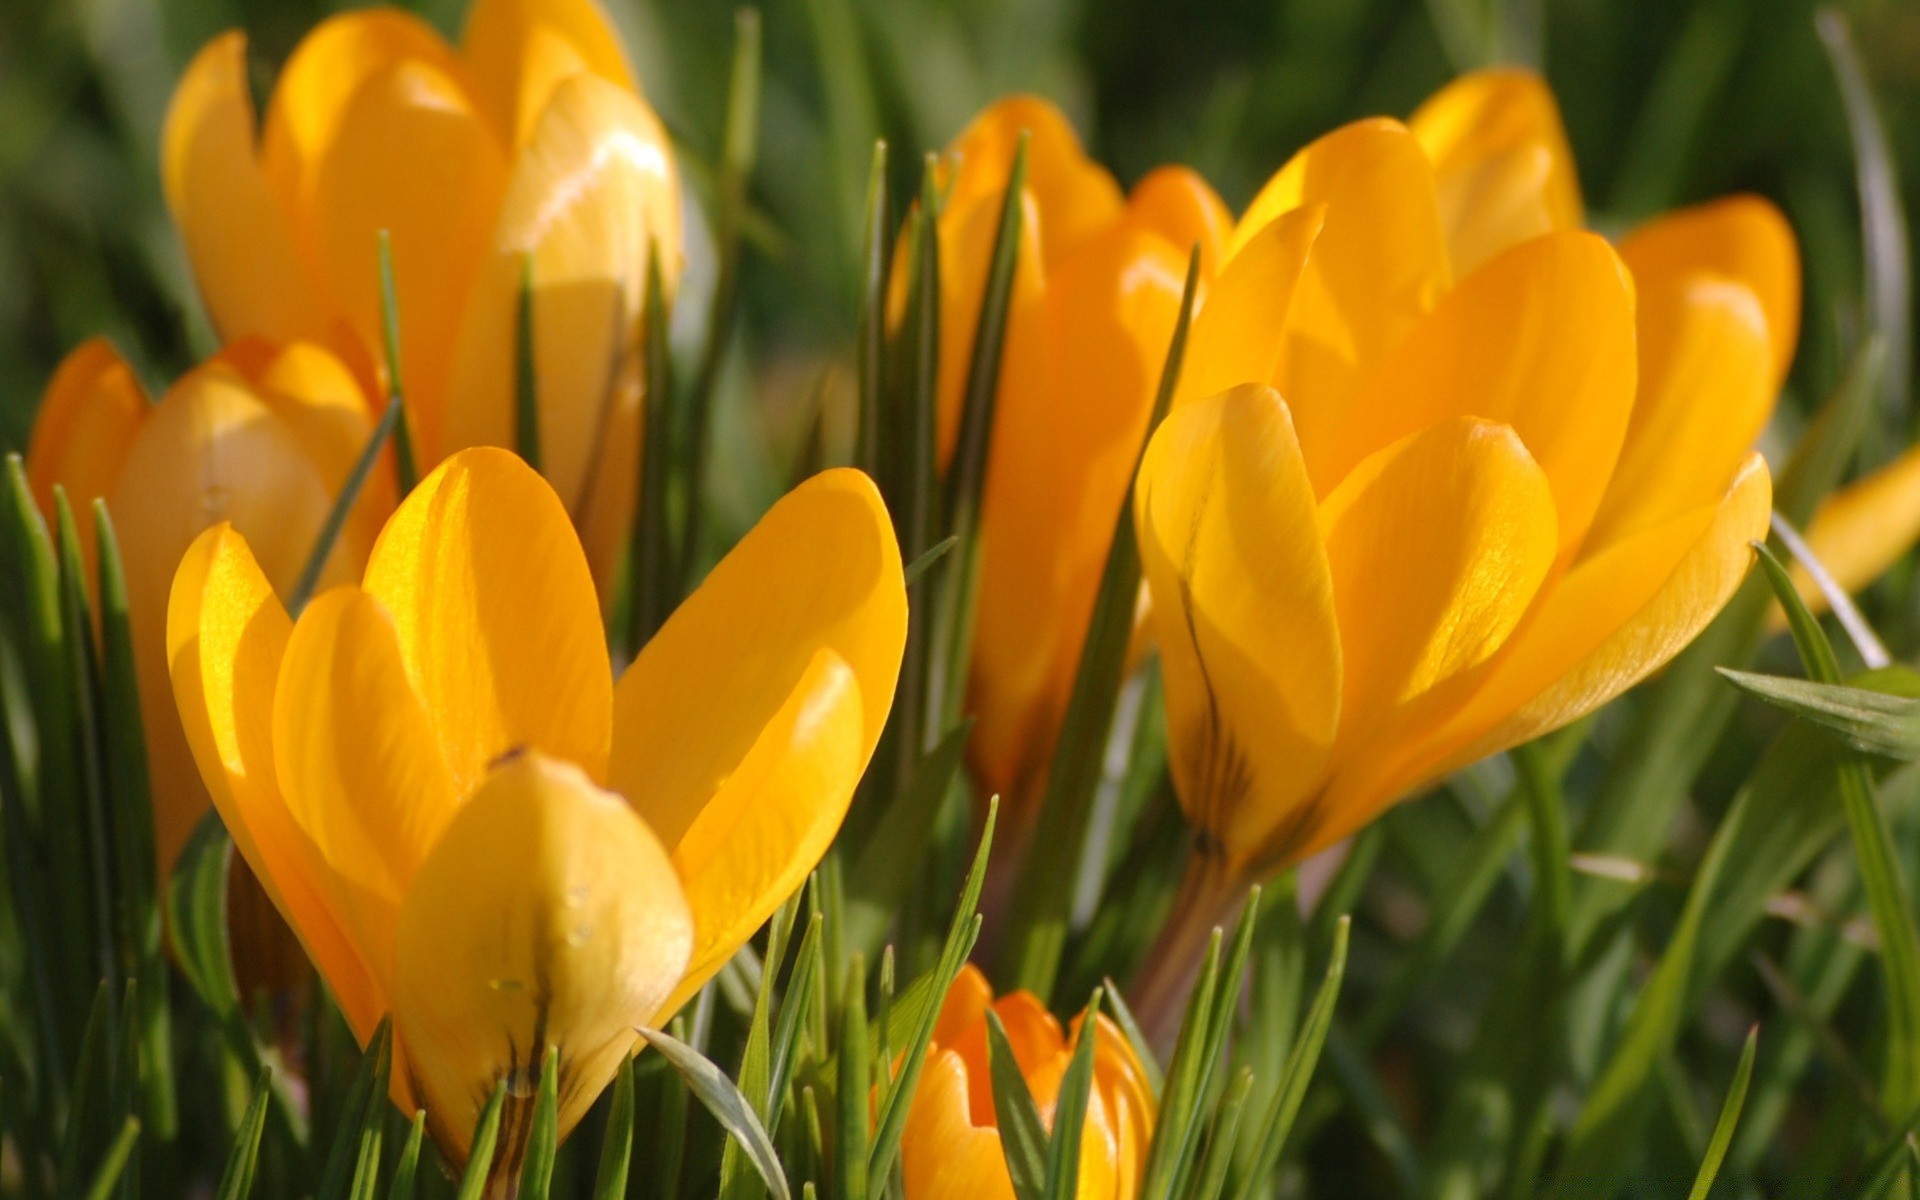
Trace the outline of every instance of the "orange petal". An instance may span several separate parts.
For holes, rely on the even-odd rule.
[[[527,141],[557,86],[578,73],[590,72],[634,96],[639,91],[617,35],[595,0],[475,0],[467,15],[460,45],[477,100],[505,143],[519,147]]]
[[[1136,184],[1127,199],[1128,221],[1157,233],[1183,252],[1197,246],[1201,249],[1202,280],[1209,278],[1220,269],[1233,225],[1232,215],[1206,180],[1196,172],[1183,166],[1164,166],[1151,171]]]
[[[67,355],[48,384],[35,419],[25,463],[29,485],[40,511],[51,521],[55,511],[54,486],[63,487],[76,518],[89,578],[94,576],[94,523],[87,515],[95,499],[109,495],[148,413],[148,398],[138,379],[106,338],[92,338]]]
[[[1246,383],[1268,383],[1276,377],[1288,336],[1288,319],[1299,280],[1325,223],[1327,207],[1317,203],[1287,211],[1254,234],[1228,262],[1210,286],[1194,318],[1174,402],[1177,406]]]
[[[1110,173],[1086,156],[1078,137],[1063,113],[1050,102],[1032,95],[1019,95],[1002,99],[981,112],[949,146],[943,157],[953,173],[948,203],[963,209],[983,200],[998,204],[1022,132],[1028,135],[1027,190],[1034,196],[1043,230],[1041,252],[1048,269],[1074,255],[1083,241],[1118,219],[1125,205],[1119,186]]]
[[[1504,68],[1475,72],[1461,77],[1431,96],[1412,117],[1409,126],[1432,162],[1440,210],[1456,272],[1464,275],[1510,246],[1544,233],[1582,228],[1583,212],[1574,160],[1552,91],[1538,76],[1524,69]]]
[[[909,1110],[901,1144],[901,1164],[905,1194],[916,1200],[1016,1200],[997,1128],[976,1123],[970,1111],[969,1091],[970,1071],[959,1055],[947,1049],[935,1049],[930,1053]]]
[[[184,242],[199,287],[215,327],[228,340],[256,334],[281,342],[316,330],[322,322],[311,285],[300,262],[281,197],[275,196],[256,150],[255,116],[249,89],[245,35],[235,29],[210,41],[193,59],[176,88],[165,119],[161,157],[162,180],[168,206]]]

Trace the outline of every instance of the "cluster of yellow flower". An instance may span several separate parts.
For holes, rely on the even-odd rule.
[[[77,349],[48,388],[28,460],[37,498],[106,499],[122,531],[164,874],[209,802],[363,1042],[392,1014],[395,1101],[425,1110],[435,1141],[456,1160],[496,1079],[537,1075],[547,1046],[562,1049],[561,1132],[579,1120],[636,1042],[704,985],[814,868],[835,837],[891,710],[909,622],[901,556],[881,494],[859,471],[830,469],[795,488],[732,550],[615,681],[604,632],[637,493],[649,255],[670,291],[681,270],[681,190],[670,145],[592,0],[476,0],[458,48],[402,13],[370,9],[327,20],[288,60],[258,129],[238,33],[203,49],[178,89],[164,132],[164,189],[224,349],[153,402],[104,342]],[[1744,196],[1668,215],[1612,243],[1588,230],[1558,111],[1538,78],[1505,70],[1460,79],[1410,118],[1354,122],[1311,143],[1280,169],[1238,220],[1197,174],[1167,167],[1125,193],[1046,101],[1010,98],[977,117],[942,157],[938,453],[952,456],[1009,165],[1026,139],[1022,225],[985,486],[969,709],[972,779],[1031,830],[1117,520],[1130,497],[1147,586],[1138,641],[1161,659],[1173,781],[1199,847],[1151,985],[1180,988],[1192,942],[1261,878],[1334,844],[1425,783],[1589,713],[1671,659],[1728,600],[1770,518],[1770,473],[1755,449],[1795,350],[1800,292],[1795,239],[1773,206]],[[1060,1027],[1030,995],[1000,999],[969,968],[946,998],[902,1162],[910,1198],[1012,1196],[987,1082],[985,1012],[996,1010],[1047,1113],[1068,1056]],[[1128,1042],[1102,1019],[1082,1175],[1091,1196],[1132,1196],[1155,1111]],[[392,392],[427,476],[404,495],[390,458],[369,477],[303,610],[284,604]],[[530,261],[541,473],[512,454],[517,306]],[[1897,520],[1865,545],[1844,501],[1814,535],[1854,583],[1912,537]],[[1201,286],[1171,414],[1147,428],[1194,246]],[[375,243],[391,237],[404,370],[385,356]],[[1905,498],[1917,473],[1905,460],[1872,487]]]

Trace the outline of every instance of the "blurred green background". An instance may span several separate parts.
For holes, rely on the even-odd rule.
[[[1457,70],[1501,59],[1541,64],[1560,97],[1595,224],[1611,232],[1670,205],[1746,188],[1782,202],[1804,239],[1808,280],[1807,330],[1797,379],[1830,381],[1842,335],[1858,317],[1862,270],[1853,161],[1835,80],[1815,30],[1812,0],[770,0],[764,11],[767,48],[762,143],[752,191],[767,221],[748,267],[744,337],[761,391],[803,395],[852,326],[852,249],[871,138],[888,136],[901,182],[910,180],[914,154],[941,144],[985,101],[1012,89],[1040,90],[1065,104],[1095,151],[1128,182],[1164,160],[1194,164],[1238,205],[1301,143],[1345,119],[1378,113],[1403,115]],[[89,334],[107,333],[156,385],[211,348],[160,199],[155,160],[159,126],[174,79],[199,44],[225,27],[248,29],[262,93],[300,34],[337,5],[329,0],[7,0],[0,4],[0,446],[23,448],[41,387],[63,353]],[[609,0],[651,96],[680,143],[696,193],[720,135],[733,0]],[[1841,6],[1853,25],[1910,195],[1920,183],[1920,2],[1860,0]],[[441,29],[456,30],[464,0],[408,0]],[[743,379],[734,379],[731,408],[742,413]]]

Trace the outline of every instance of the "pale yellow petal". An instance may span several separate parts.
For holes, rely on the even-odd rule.
[[[860,765],[870,757],[891,705],[905,639],[905,588],[891,522],[873,483],[857,470],[837,469],[812,477],[776,504],[679,607],[622,676],[617,689],[611,786],[630,800],[666,845],[675,847],[765,734],[822,648],[830,649],[848,664],[859,686],[861,718]]]
[[[691,945],[692,921],[672,867],[657,839],[619,797],[602,791],[573,766],[530,753],[499,767],[458,813],[418,873],[400,915],[394,1028],[435,1140],[455,1164],[464,1160],[478,1114],[499,1079],[507,1080],[510,1099],[503,1126],[522,1131],[530,1117],[547,1048],[559,1049],[558,1133],[564,1138],[609,1082],[643,1026],[681,975]],[[506,1178],[517,1178],[518,1164],[509,1164]]]
[[[1576,232],[1546,235],[1510,249],[1461,282],[1370,380],[1333,441],[1317,444],[1302,434],[1316,485],[1324,496],[1366,455],[1448,417],[1469,416],[1512,426],[1550,483],[1558,521],[1562,566],[1577,552],[1608,485],[1633,408],[1636,382],[1633,286],[1614,251],[1596,235]]]
[[[1187,405],[1167,417],[1149,444],[1136,489],[1135,518],[1162,664],[1172,774],[1184,807],[1208,848],[1241,865],[1257,862],[1285,845],[1321,773],[1340,719],[1341,651],[1330,572],[1319,531],[1313,494],[1285,403],[1268,387],[1249,386]]]
[[[321,972],[357,1037],[364,1045],[388,1007],[387,997],[345,932],[320,882],[322,868],[314,847],[292,817],[278,788],[272,736],[272,717],[280,664],[292,625],[242,537],[224,523],[205,532],[189,548],[174,582],[167,622],[168,660],[178,711],[200,773],[240,853]]]
[[[1438,202],[1456,272],[1463,275],[1512,245],[1544,233],[1582,228],[1583,211],[1576,168],[1557,105],[1546,83],[1530,71],[1514,67],[1477,71],[1455,80],[1424,102],[1408,124],[1433,164]]]
[[[572,512],[581,511],[616,402],[616,389],[626,363],[637,354],[649,248],[657,245],[665,281],[677,279],[682,258],[680,186],[666,135],[653,113],[630,93],[595,75],[580,74],[559,85],[516,161],[484,265],[464,312],[442,447],[447,452],[473,445],[515,445],[519,305],[527,256],[531,257],[541,468]],[[620,463],[598,460],[609,470],[635,471],[637,454]]]
[[[588,71],[631,94],[639,92],[621,44],[604,11],[592,0],[475,0],[467,15],[460,46],[476,96],[494,126],[511,145],[525,143],[556,88],[576,74]]]
[[[364,587],[393,617],[407,671],[439,734],[445,760],[462,792],[477,787],[496,758],[529,747],[578,765],[594,779],[605,779],[612,703],[611,670],[590,573],[576,535],[551,487],[520,460],[505,451],[478,448],[454,455],[422,481],[395,512],[368,561]]]
[[[252,334],[284,341],[316,330],[323,318],[297,253],[287,213],[271,187],[256,147],[256,122],[248,81],[245,34],[234,29],[211,40],[190,62],[170,102],[162,135],[161,172],[167,204],[180,233],[204,301],[216,328],[229,341]]]

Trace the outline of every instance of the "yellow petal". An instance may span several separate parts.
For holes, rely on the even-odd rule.
[[[94,525],[88,514],[95,499],[109,495],[148,413],[147,393],[106,338],[92,338],[66,356],[48,384],[34,422],[25,463],[29,485],[42,514],[51,522],[55,511],[54,486],[62,486],[76,517],[89,579],[94,575]]]
[[[394,932],[403,898],[415,874],[455,812],[461,796],[442,756],[431,720],[410,685],[392,620],[376,601],[356,587],[344,586],[320,595],[301,615],[285,648],[275,695],[274,756],[281,795],[326,868],[320,881],[377,979],[391,983]]]
[[[1764,461],[1755,453],[1743,465],[1722,500],[1632,535],[1574,568],[1546,594],[1536,615],[1513,641],[1511,650],[1455,723],[1456,733],[1481,730],[1471,741],[1460,737],[1446,766],[1461,765],[1563,726],[1604,704],[1665,664],[1691,641],[1722,608],[1746,574],[1752,558],[1750,543],[1766,534],[1771,512],[1771,481]]]
[[[1512,428],[1459,416],[1412,435],[1364,461],[1322,504],[1318,518],[1325,537],[1343,645],[1344,679],[1337,774],[1354,761],[1364,775],[1383,755],[1447,718],[1521,622],[1554,563],[1557,541],[1550,483]],[[1351,827],[1368,818],[1350,809],[1373,802],[1343,780],[1327,799],[1328,817]]]
[[[256,149],[255,116],[248,85],[245,35],[236,30],[215,37],[193,58],[174,93],[165,120],[161,158],[163,190],[214,325],[227,340],[258,334],[280,342],[315,329],[321,320],[310,285],[306,282],[287,218],[269,184]]]
[[[1229,253],[1236,256],[1258,232],[1280,214],[1315,203],[1327,204],[1326,220],[1294,296],[1281,370],[1272,382],[1288,400],[1301,441],[1311,455],[1329,428],[1342,420],[1359,384],[1446,292],[1452,277],[1429,164],[1415,137],[1396,121],[1374,118],[1345,126],[1306,146],[1262,189],[1237,227]]]
[[[377,265],[377,234],[390,231],[409,405],[424,462],[437,462],[450,365],[468,293],[493,228],[507,176],[507,151],[475,109],[452,51],[419,20],[393,10],[368,9],[331,18],[303,40],[282,74],[269,112],[265,154],[269,175],[285,199],[309,275],[367,346],[383,344]]]
[[[1028,134],[1027,190],[1034,196],[1043,232],[1040,250],[1049,269],[1072,256],[1084,240],[1111,224],[1122,212],[1124,202],[1118,184],[1106,169],[1087,157],[1070,123],[1056,106],[1036,96],[1020,95],[1002,99],[981,112],[948,147],[944,159],[953,175],[948,203],[965,208],[984,200],[998,206],[1021,134]]]
[[[1286,832],[1322,770],[1339,722],[1341,653],[1331,578],[1317,523],[1313,494],[1286,406],[1271,388],[1249,386],[1187,405],[1167,417],[1148,445],[1136,489],[1135,518],[1163,669],[1171,767],[1181,802],[1207,845],[1241,865],[1259,860]]]
[[[325,978],[356,1036],[365,1044],[388,1007],[386,995],[343,930],[320,883],[322,868],[312,843],[294,821],[278,789],[272,737],[272,717],[280,664],[292,625],[242,536],[224,523],[206,531],[190,547],[175,578],[167,620],[168,661],[178,712],[201,775],[240,853]]]
[[[516,146],[524,143],[557,87],[576,73],[590,72],[634,95],[638,90],[620,42],[602,9],[592,0],[476,0],[468,12],[460,46],[477,99],[503,139]]]
[[[1023,809],[1051,751],[1079,658],[1109,544],[1122,509],[1179,309],[1185,263],[1171,244],[1154,233],[1118,226],[1088,240],[1078,254],[1050,278],[1034,339],[1024,325],[1004,364],[982,510],[982,556],[977,591],[970,701],[978,719],[970,751],[984,787],[1004,793],[1010,806]]]
[[[807,878],[836,836],[865,763],[860,682],[843,658],[824,646],[741,762],[679,836],[671,854],[693,915],[695,938],[686,973],[653,1021],[661,1025],[711,978]]]
[[[1528,70],[1507,68],[1475,72],[1459,78],[1427,99],[1408,123],[1433,164],[1438,201],[1456,273],[1465,274],[1508,247],[1544,233],[1582,228],[1583,212],[1574,161],[1555,99],[1544,81]]]
[[[496,769],[456,816],[418,873],[400,915],[395,1030],[437,1144],[457,1163],[465,1158],[477,1116],[499,1079],[506,1079],[510,1098],[503,1123],[513,1155],[522,1150],[545,1054],[550,1045],[560,1050],[558,1132],[564,1138],[608,1083],[645,1023],[680,976],[691,943],[691,919],[672,867],[657,839],[619,797],[602,791],[573,766],[528,753]]]
[[[680,184],[664,131],[651,111],[630,93],[595,75],[580,74],[559,85],[514,166],[486,262],[466,309],[453,379],[453,402],[445,414],[443,449],[514,445],[518,314],[525,259],[532,254],[536,377],[542,469],[572,512],[580,510],[616,398],[616,386],[626,361],[636,353],[649,245],[657,244],[665,280],[677,278],[681,260]],[[636,455],[606,467],[632,473]]]
[[[1643,287],[1656,278],[1682,278],[1702,271],[1723,276],[1750,287],[1765,311],[1771,346],[1774,384],[1776,390],[1792,362],[1799,330],[1801,273],[1796,239],[1786,219],[1771,202],[1756,196],[1736,196],[1667,214],[1636,229],[1621,245],[1621,255]]]
[[[1910,449],[1892,462],[1827,497],[1804,532],[1807,543],[1830,576],[1850,595],[1873,583],[1920,540],[1920,449]],[[1794,568],[1802,597],[1818,612],[1828,604],[1824,594],[1796,563]]]
[[[970,1069],[956,1052],[937,1048],[929,1055],[911,1105],[901,1143],[901,1163],[905,1194],[915,1200],[1014,1200],[1015,1194],[998,1130],[994,1126],[976,1123],[969,1105]]]
[[[377,418],[357,377],[338,356],[318,343],[299,340],[271,354],[250,379],[259,395],[293,430],[314,463],[329,494],[338,495],[368,444]],[[396,482],[389,453],[364,481],[351,518],[353,542],[364,550],[371,548],[395,503]]]
[[[565,511],[547,483],[511,453],[478,448],[454,455],[423,480],[394,513],[368,561],[364,587],[392,615],[409,678],[437,728],[444,758],[462,793],[478,786],[493,762],[510,751],[529,747],[581,766],[593,779],[605,779],[612,700],[611,672],[590,573]]]
[[[1151,171],[1135,185],[1127,200],[1128,221],[1157,233],[1183,252],[1197,246],[1201,249],[1202,279],[1209,278],[1220,269],[1233,225],[1231,213],[1202,175],[1183,166],[1164,166]]]
[[[297,434],[231,368],[215,362],[183,377],[152,411],[129,454],[107,502],[116,522],[128,589],[130,626],[154,793],[156,849],[171,864],[207,807],[206,794],[197,782],[167,679],[166,603],[180,559],[202,530],[222,521],[232,522],[274,587],[290,590],[303,568],[331,508],[329,492]],[[367,543],[347,536],[337,543],[327,567],[329,581],[348,578],[364,558]]]
[[[858,471],[837,468],[815,476],[778,501],[668,620],[624,674],[617,686],[611,786],[630,800],[668,847],[676,845],[774,722],[823,647],[831,650],[850,666],[860,691],[860,766],[869,758],[891,706],[905,635],[905,589],[891,523],[874,484]]]
[[[1174,402],[1177,406],[1246,383],[1267,383],[1275,378],[1287,336],[1288,320],[1296,287],[1326,218],[1326,206],[1317,203],[1287,211],[1254,234],[1229,261],[1210,286],[1194,318]]]
[[[1613,250],[1597,236],[1579,232],[1547,235],[1516,246],[1464,280],[1408,338],[1367,385],[1331,442],[1315,444],[1302,433],[1316,484],[1324,495],[1367,454],[1448,417],[1471,416],[1512,426],[1549,481],[1557,514],[1563,566],[1578,549],[1608,484],[1634,403],[1636,380],[1633,286]]]
[[[1638,530],[1705,505],[1714,506],[1770,418],[1776,394],[1766,315],[1754,293],[1747,286],[1722,276],[1700,272],[1678,278],[1639,279],[1638,330],[1640,373],[1638,392],[1619,461],[1583,553],[1590,554]]]

